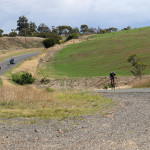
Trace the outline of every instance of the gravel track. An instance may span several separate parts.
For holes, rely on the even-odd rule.
[[[90,116],[84,116],[74,119],[57,120],[39,121],[38,120],[36,124],[30,125],[25,124],[30,120],[21,118],[15,119],[0,119],[0,149],[3,150],[67,150],[129,150],[150,150],[150,93],[148,92],[132,92],[131,91],[126,93],[125,92],[101,93],[104,97],[113,99],[120,103],[119,105],[112,109],[110,113],[102,117],[98,115]]]
[[[0,63],[1,70],[0,71],[0,75],[2,75],[6,72],[12,68],[16,65],[22,62],[23,61],[27,60],[29,58],[37,55],[41,53],[39,52],[32,52],[34,53],[29,53],[16,56],[13,57],[15,61],[15,64],[8,65],[10,59],[6,59],[6,60]]]

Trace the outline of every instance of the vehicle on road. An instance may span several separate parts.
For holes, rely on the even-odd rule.
[[[15,62],[14,58],[10,58],[8,65],[9,64],[15,64]]]

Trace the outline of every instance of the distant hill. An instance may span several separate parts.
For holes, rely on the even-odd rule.
[[[44,71],[47,72],[46,74],[50,76],[60,76],[79,77],[83,77],[104,76],[108,76],[111,71],[115,71],[117,75],[123,76],[132,75],[129,69],[130,65],[127,61],[128,56],[131,54],[135,53],[140,56],[147,65],[148,65],[145,72],[147,75],[150,74],[150,27],[146,27],[144,28],[139,28],[130,30],[104,34],[98,34],[93,36],[89,38],[89,40],[81,43],[75,44],[70,45],[58,52],[53,60],[47,63]]]
[[[11,50],[16,49],[31,48],[36,48],[43,47],[42,43],[43,39],[44,38],[32,37],[25,37],[27,38],[23,37],[0,37],[0,50],[11,49]]]

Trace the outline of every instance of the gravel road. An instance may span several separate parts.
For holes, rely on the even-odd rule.
[[[74,119],[59,120],[37,121],[37,123],[28,125],[27,122],[30,120],[21,118],[15,119],[0,119],[0,149],[3,150],[150,150],[150,92],[146,90],[145,92],[136,92],[136,90],[130,90],[130,92],[112,92],[99,93],[105,97],[113,99],[120,103],[119,105],[112,109],[110,113],[102,117],[100,115],[88,116],[84,116]]]
[[[37,55],[41,53],[39,52],[32,52],[34,53],[21,54],[23,55],[15,56],[13,57],[15,61],[15,64],[8,65],[10,59],[6,59],[6,60],[0,63],[1,70],[0,71],[0,75],[2,75],[6,72],[12,68],[16,65],[22,62],[23,61],[27,60],[29,58]]]

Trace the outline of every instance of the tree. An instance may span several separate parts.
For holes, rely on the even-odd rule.
[[[53,34],[57,34],[58,33],[58,29],[56,28],[54,27],[56,26],[52,26],[52,32]]]
[[[2,37],[3,30],[1,28],[0,31],[0,37]]]
[[[29,24],[29,28],[30,32],[34,33],[38,30],[36,30],[37,28],[36,24],[34,22],[30,22]]]
[[[91,34],[96,34],[97,33],[97,29],[92,27],[88,29],[90,30],[88,32]]]
[[[130,30],[131,28],[131,26],[127,26],[126,28],[122,29],[122,31],[125,30]]]
[[[110,27],[109,30],[112,32],[116,32],[118,29],[114,27]]]
[[[23,29],[28,29],[29,27],[28,19],[24,16],[20,16],[18,21],[17,22],[17,27],[18,25],[17,29],[19,32],[23,30]],[[24,30],[24,31],[25,31],[26,30]]]
[[[136,55],[137,54],[133,54],[129,56],[127,60],[130,64],[131,63],[132,68],[131,66],[130,71],[135,77],[139,77],[141,81],[142,76],[144,72],[145,68],[147,65],[142,62],[141,58]]]
[[[38,30],[40,32],[50,33],[51,32],[49,27],[47,26],[43,23],[41,23],[38,27],[37,31]]]
[[[78,26],[77,28],[76,26],[73,30],[74,33],[80,33]]]
[[[81,33],[85,33],[89,31],[87,30],[89,30],[87,25],[86,24],[82,24],[84,25],[81,25],[80,30]]]
[[[72,33],[73,33],[73,31],[72,27],[64,25],[65,26],[58,26],[57,28],[58,30],[58,34],[61,35],[65,35],[66,36]]]

